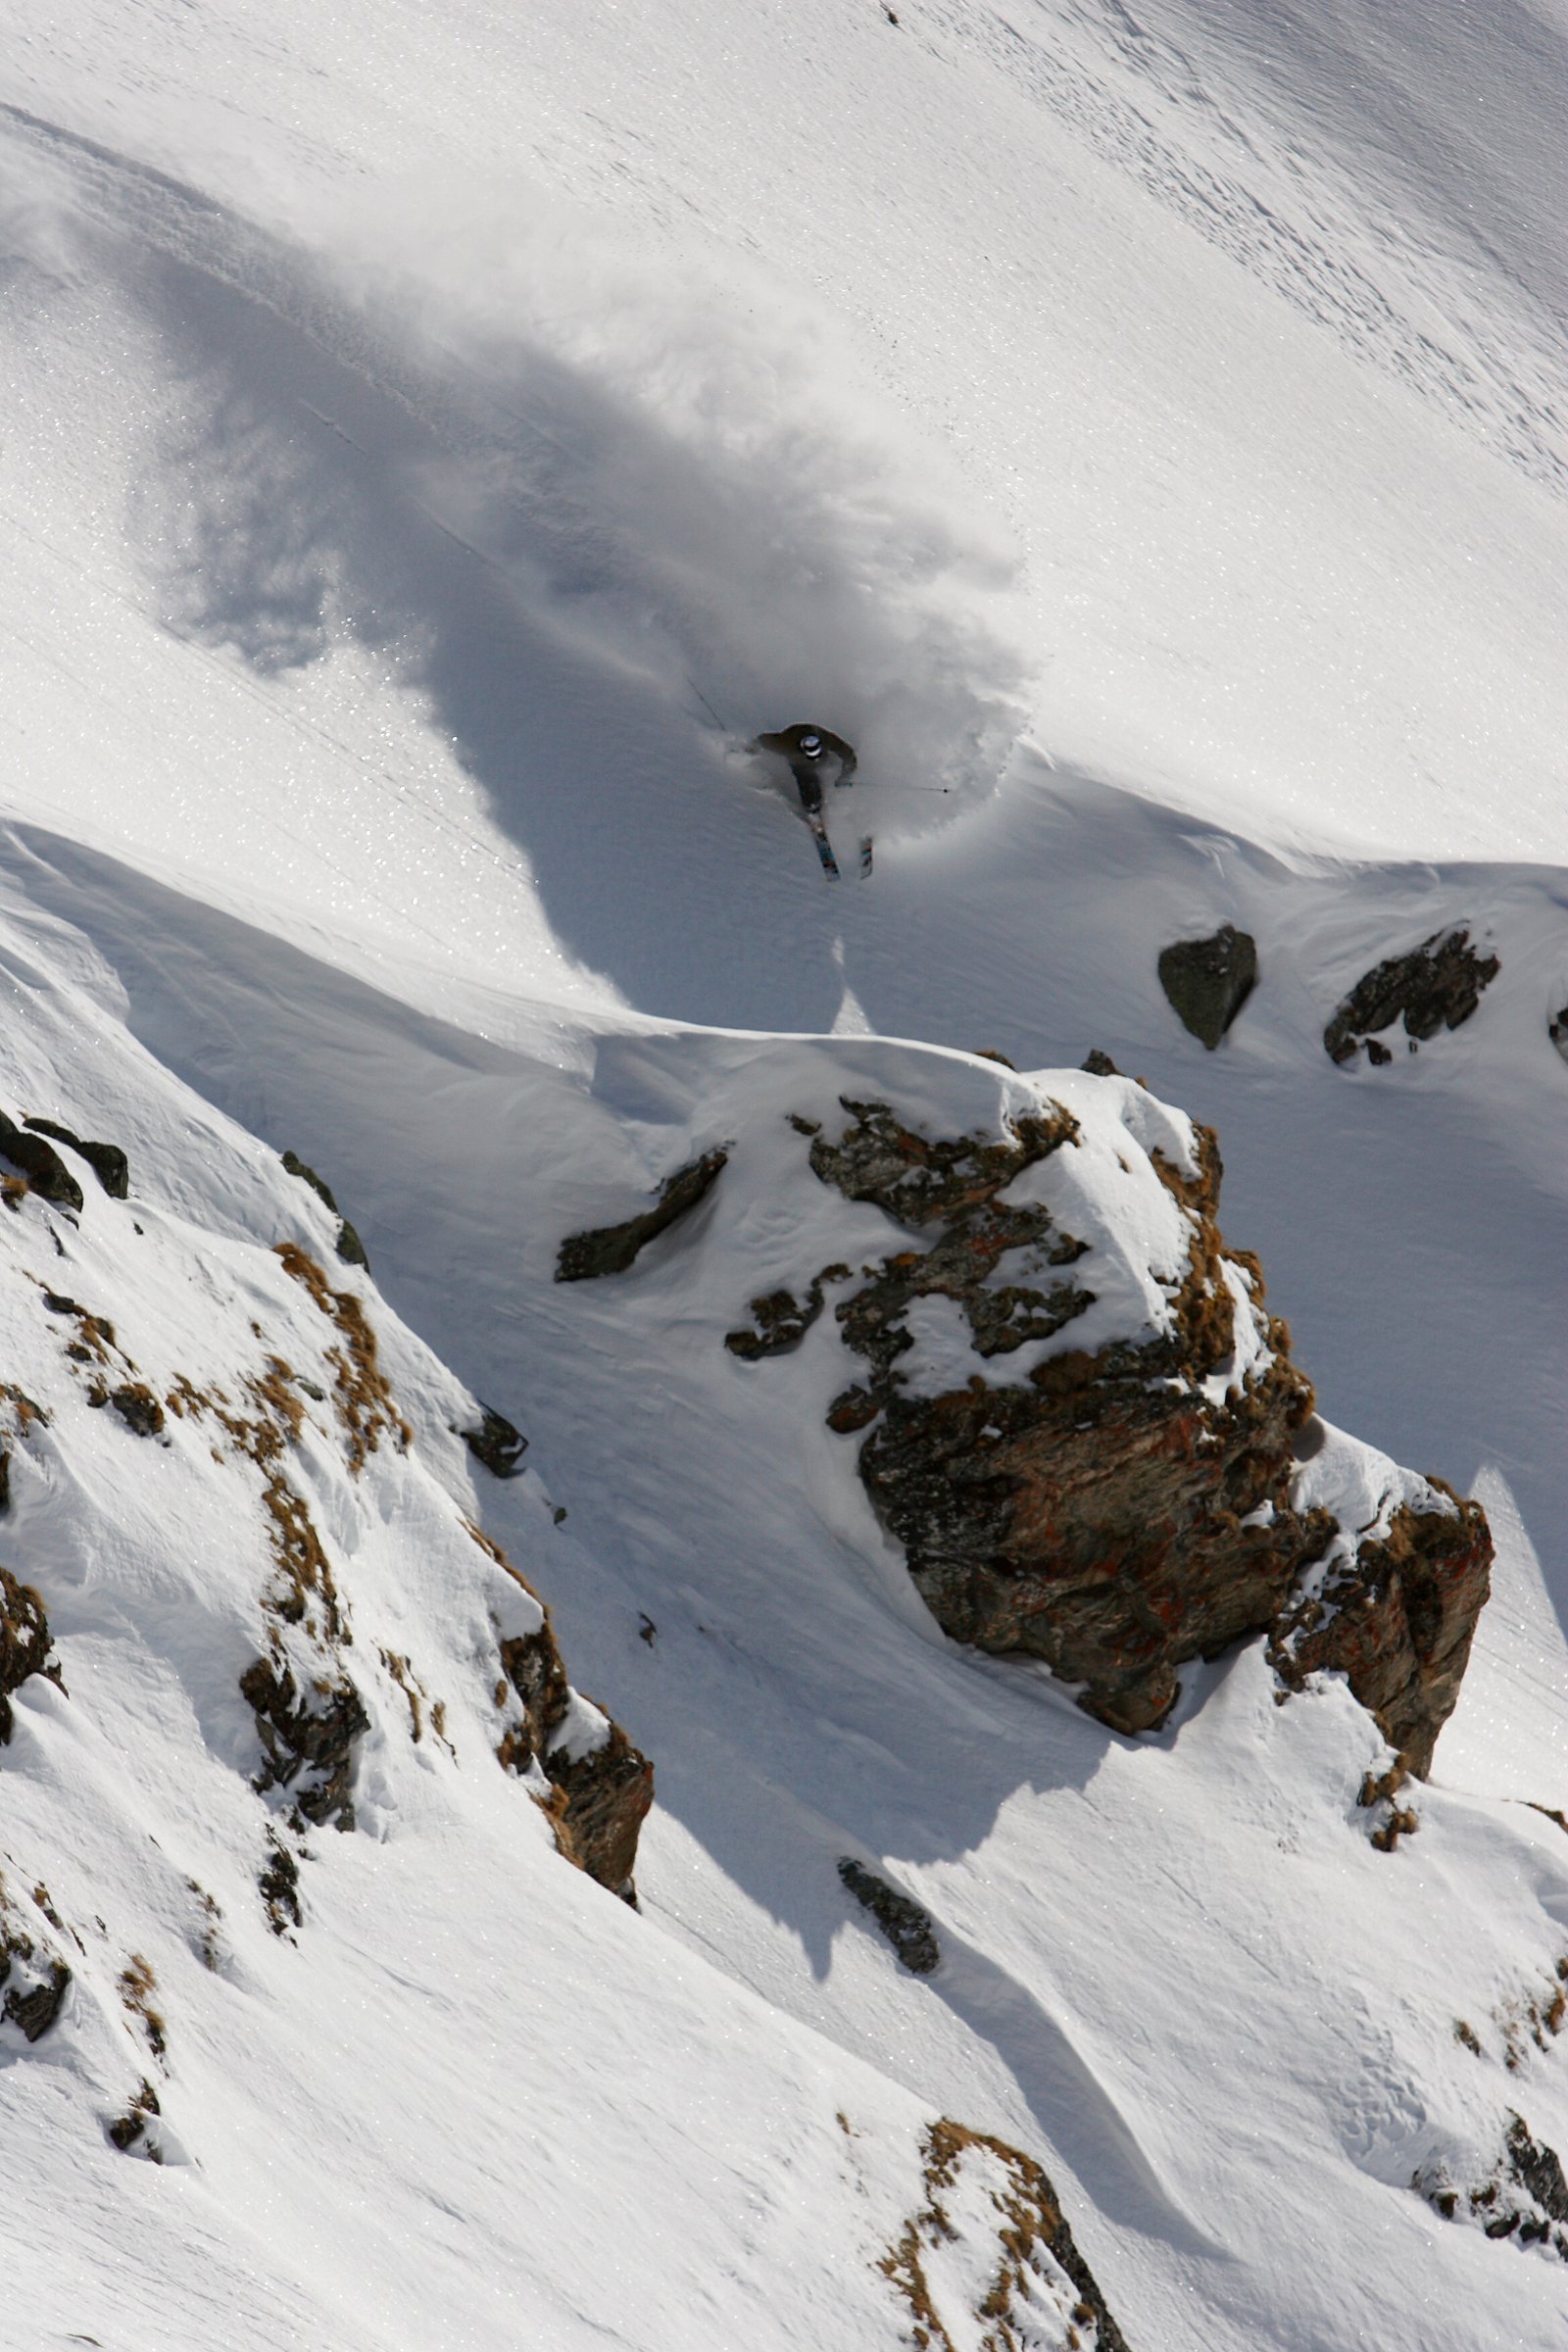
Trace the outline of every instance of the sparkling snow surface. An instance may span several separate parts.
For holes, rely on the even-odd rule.
[[[911,2320],[876,2266],[921,2202],[921,2131],[943,2112],[1042,2161],[1134,2352],[1489,2352],[1568,2342],[1568,2266],[1434,2213],[1411,2177],[1485,2178],[1512,2114],[1568,2157],[1568,2049],[1517,2031],[1568,1945],[1568,1809],[1563,1263],[1568,1076],[1546,1025],[1568,1003],[1568,24],[1559,0],[1154,3],[871,0],[206,1],[12,0],[0,124],[0,961],[8,991],[0,1101],[126,1146],[134,1200],[0,1215],[6,1379],[62,1382],[49,1430],[17,1446],[0,1558],[45,1595],[71,1696],[28,1683],[0,1768],[0,1867],[13,1899],[46,1882],[75,1978],[61,2024],[34,2047],[0,2027],[7,2224],[0,2347],[449,2352],[895,2352]],[[827,1316],[792,1357],[741,1365],[721,1346],[751,1297],[888,1236],[814,1182],[786,1117],[876,1091],[939,1132],[986,1122],[1035,1089],[1182,1131],[1165,1102],[1219,1127],[1227,1239],[1255,1250],[1373,1517],[1409,1466],[1481,1495],[1499,1544],[1495,1593],[1413,1838],[1376,1854],[1354,1800],[1379,1736],[1337,1685],[1278,1707],[1257,1647],[1193,1671],[1171,1725],[1138,1742],[1100,1730],[1041,1669],[963,1654],[939,1637],[822,1414],[853,1368]],[[267,1818],[239,1692],[267,1554],[239,1471],[136,1439],[70,1386],[36,1283],[107,1312],[138,1363],[237,1378],[263,1327],[303,1351],[311,1322],[269,1246],[331,1231],[274,1155],[290,1145],[328,1176],[371,1254],[368,1299],[416,1446],[352,1487],[321,1450],[317,1494],[374,1695],[354,1836],[313,1832],[297,1945],[270,1936],[255,1887]],[[474,1509],[550,1602],[571,1676],[656,1761],[636,1917],[555,1855],[544,1819],[488,1755],[477,1549],[451,1531]],[[1322,1025],[1368,966],[1461,919],[1502,961],[1474,1020],[1384,1069],[1328,1063]],[[1170,1200],[1094,1122],[1076,1163],[1132,1322],[1157,1311]],[[713,1143],[734,1147],[711,1201],[616,1282],[555,1285],[561,1236],[621,1215]],[[834,889],[743,740],[812,716],[858,743],[861,780],[827,806],[846,874]],[[1262,983],[1217,1054],[1185,1035],[1157,988],[1157,949],[1234,920],[1257,937]],[[155,2060],[118,1986],[131,1954],[153,1963],[168,2035],[161,2168],[116,2152],[103,2125]],[[929,1908],[945,1958],[929,1981],[902,1974],[835,1875],[855,1852]],[[528,1432],[527,1477],[475,1484],[449,1429],[471,1390]],[[409,1738],[376,1651],[406,1652],[453,1709],[455,1756]],[[1097,1045],[1161,1099],[1075,1072]],[[192,1880],[223,1915],[215,1971]]]

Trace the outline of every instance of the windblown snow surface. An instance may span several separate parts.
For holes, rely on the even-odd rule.
[[[131,1198],[0,1210],[0,1377],[20,1392],[0,1557],[47,1605],[65,1683],[26,1682],[0,1768],[4,1899],[73,1983],[47,2035],[0,2026],[1,2345],[161,2352],[329,2344],[346,2352],[893,2352],[916,2323],[881,2263],[924,2201],[922,2138],[941,2114],[1041,2161],[1133,2352],[1467,2352],[1568,2343],[1568,2264],[1434,2209],[1411,2182],[1484,2180],[1514,2119],[1568,2153],[1568,2053],[1546,2027],[1567,1934],[1568,1706],[1563,1266],[1568,1076],[1546,1024],[1568,1002],[1564,746],[1568,741],[1568,19],[1559,0],[12,0],[0,29],[0,640],[2,1106],[125,1146]],[[1278,1707],[1258,1645],[1192,1671],[1165,1730],[1134,1741],[1093,1724],[1042,1668],[967,1654],[939,1636],[822,1415],[847,1372],[830,1316],[783,1362],[742,1365],[721,1345],[752,1298],[887,1231],[814,1183],[785,1113],[826,1118],[846,1093],[947,1135],[1051,1097],[1084,1119],[1080,1207],[1133,1327],[1156,1323],[1173,1239],[1144,1151],[1218,1126],[1227,1237],[1256,1250],[1337,1440],[1320,1474],[1357,1526],[1430,1470],[1485,1501],[1499,1556],[1462,1700],[1397,1851],[1374,1852],[1354,1798],[1380,1739],[1338,1683]],[[239,1689],[270,1570],[259,1473],[198,1414],[149,1440],[89,1399],[62,1295],[102,1320],[141,1379],[241,1396],[275,1353],[329,1398],[320,1310],[274,1251],[295,1240],[362,1300],[412,1441],[348,1466],[326,1402],[304,1414],[295,1463],[349,1611],[366,1709],[353,1834],[310,1833],[297,1929],[271,1934],[256,1884],[283,1823]],[[523,1604],[465,1523],[477,1518],[550,1603],[571,1676],[656,1761],[634,1913],[557,1856],[545,1815],[492,1758],[497,1612]],[[1368,967],[1461,920],[1502,964],[1471,1022],[1385,1069],[1329,1063],[1322,1025]],[[949,2352],[1094,2341],[1047,2276],[1015,2339],[985,2332],[989,2178],[977,2158],[930,2274]],[[836,889],[744,738],[808,717],[860,751]],[[561,1237],[630,1214],[672,1169],[718,1143],[732,1157],[711,1201],[615,1282],[555,1284]],[[1257,937],[1263,982],[1217,1054],[1182,1032],[1154,977],[1158,948],[1233,920]],[[904,1973],[836,1876],[849,1854],[929,1909],[944,1959],[929,1979]],[[527,1431],[527,1475],[492,1482],[452,1435],[481,1396]],[[329,1217],[276,1158],[289,1146],[330,1177],[375,1274],[337,1269]],[[160,2106],[127,2155],[106,2133],[147,2082]],[[1156,1093],[1076,1073],[1097,1045]]]

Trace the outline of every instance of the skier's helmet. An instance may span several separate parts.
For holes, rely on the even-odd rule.
[[[820,757],[822,749],[821,737],[812,731],[801,735],[800,748],[804,755],[809,759],[814,760]]]

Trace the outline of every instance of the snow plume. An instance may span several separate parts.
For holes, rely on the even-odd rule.
[[[421,496],[447,526],[503,571],[527,612],[591,659],[649,683],[704,719],[704,704],[739,736],[812,715],[858,742],[865,773],[969,792],[990,788],[1017,729],[1024,665],[1006,619],[1017,561],[1000,526],[979,519],[955,464],[898,413],[826,307],[739,255],[708,246],[701,266],[623,227],[524,188],[433,208],[424,188],[403,208],[385,203],[326,231],[376,334],[402,343],[442,402],[463,413],[456,440],[422,470]]]

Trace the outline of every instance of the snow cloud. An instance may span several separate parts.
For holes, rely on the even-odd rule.
[[[701,267],[645,235],[524,187],[432,205],[427,189],[327,224],[333,266],[377,337],[400,346],[443,413],[443,454],[426,466],[420,495],[449,527],[500,568],[533,615],[615,668],[641,676],[700,711],[700,695],[739,733],[813,715],[855,739],[874,768],[970,792],[988,789],[1015,733],[1024,664],[1008,616],[1018,561],[1003,530],[979,517],[955,462],[905,419],[826,306],[737,254],[706,247]]]

